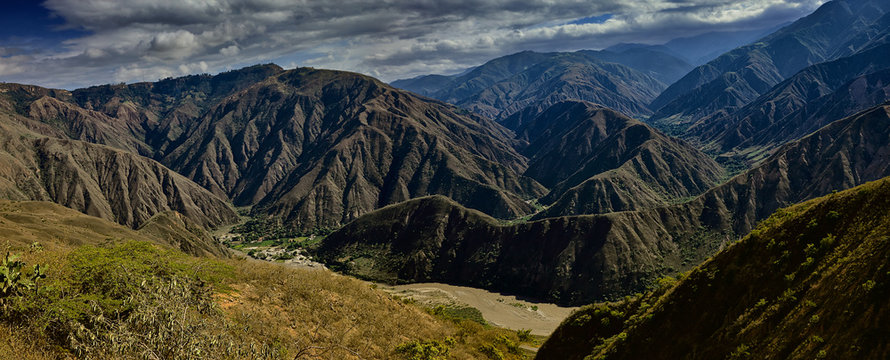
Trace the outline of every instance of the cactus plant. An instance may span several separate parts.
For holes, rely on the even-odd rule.
[[[46,266],[41,266],[40,264],[34,265],[33,270],[28,277],[22,271],[25,266],[25,262],[20,260],[19,255],[8,252],[0,264],[0,299],[4,299],[10,296],[19,295],[25,290],[36,289],[37,283],[40,279],[46,278]]]

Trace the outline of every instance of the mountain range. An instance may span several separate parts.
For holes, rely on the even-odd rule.
[[[539,359],[632,358],[885,358],[885,257],[890,159],[890,0],[835,0],[824,3],[812,14],[777,28],[700,34],[659,45],[619,44],[605,49],[547,53],[524,51],[494,59],[456,75],[428,75],[387,84],[369,76],[350,72],[263,64],[226,72],[66,90],[0,82],[0,223],[20,251],[43,238],[75,242],[51,250],[70,251],[69,245],[112,246],[125,237],[171,247],[195,256],[225,258],[233,255],[215,236],[240,222],[260,245],[270,243],[267,230],[336,271],[368,280],[390,283],[437,282],[475,287],[566,305],[588,305],[566,320],[540,349]],[[404,310],[407,305],[361,286],[374,303]],[[340,296],[332,292],[318,295],[332,312]],[[417,344],[418,349],[463,341],[453,339]],[[489,351],[462,343],[464,355]],[[504,340],[490,340],[502,349],[519,349]],[[285,293],[279,303],[300,304]],[[472,326],[458,320],[453,325],[467,331]],[[241,282],[235,292],[252,290]]]
[[[365,278],[387,281],[438,281],[475,286],[572,304],[615,298],[644,289],[660,276],[689,268],[755,227],[757,223],[778,209],[820,195],[890,176],[890,164],[887,160],[890,143],[890,105],[883,105],[835,122],[811,135],[782,148],[759,166],[743,173],[687,202],[670,206],[598,215],[548,218],[514,225],[501,224],[482,214],[468,210],[444,198],[426,198],[389,206],[359,218],[329,236],[320,250],[320,256],[341,271]]]
[[[651,118],[652,122],[664,127],[687,127],[700,119],[719,112],[732,112],[742,107],[807,66],[844,57],[884,42],[886,38],[888,19],[885,15],[890,7],[886,1],[856,1],[838,0],[826,3],[813,13],[751,44],[740,47],[696,68],[663,91],[649,106],[655,112]]]
[[[447,77],[433,75],[392,82],[394,86],[457,105],[484,116],[498,120],[502,120],[527,107],[532,107],[540,111],[562,100],[581,100],[595,102],[634,116],[652,114],[647,105],[670,83],[693,67],[683,60],[665,52],[644,48],[631,48],[620,51],[581,51],[570,53],[538,53],[526,51],[494,59],[462,75]]]
[[[54,138],[81,139],[150,157],[194,181],[221,199],[230,199],[236,206],[255,206],[255,213],[275,214],[302,228],[337,226],[377,207],[428,194],[444,194],[496,216],[510,218],[524,215],[533,210],[524,200],[542,195],[544,188],[531,179],[519,175],[527,166],[527,160],[513,149],[509,131],[491,121],[441,103],[426,101],[359,74],[305,69],[286,71],[268,64],[213,76],[200,76],[129,85],[101,86],[71,92],[8,84],[4,93],[9,113],[37,133]]]

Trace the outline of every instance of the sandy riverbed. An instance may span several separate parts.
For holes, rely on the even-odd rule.
[[[511,329],[531,329],[534,335],[549,335],[576,307],[562,307],[548,303],[538,303],[521,300],[514,296],[501,294],[475,288],[436,283],[420,283],[394,286],[380,285],[380,289],[397,296],[414,298],[417,302],[426,304],[465,305],[479,309],[486,321],[496,326]]]

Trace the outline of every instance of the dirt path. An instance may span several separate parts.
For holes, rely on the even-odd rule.
[[[466,305],[479,309],[486,321],[494,325],[510,329],[531,329],[533,335],[548,335],[577,307],[562,307],[548,303],[538,303],[520,300],[513,296],[495,293],[480,289],[437,283],[419,283],[415,284],[392,286],[380,285],[381,290],[403,297],[411,297],[420,303],[436,305],[440,304],[449,305]]]

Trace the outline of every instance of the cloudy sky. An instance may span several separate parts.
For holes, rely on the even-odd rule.
[[[0,19],[0,81],[26,83],[69,89],[103,83],[148,81],[194,73],[215,73],[258,63],[274,62],[287,68],[305,66],[356,71],[375,76],[387,81],[429,73],[453,73],[495,57],[523,50],[549,51],[603,48],[621,42],[662,43],[673,38],[720,30],[741,30],[765,28],[797,19],[815,10],[825,0],[379,0],[1,0]]]

